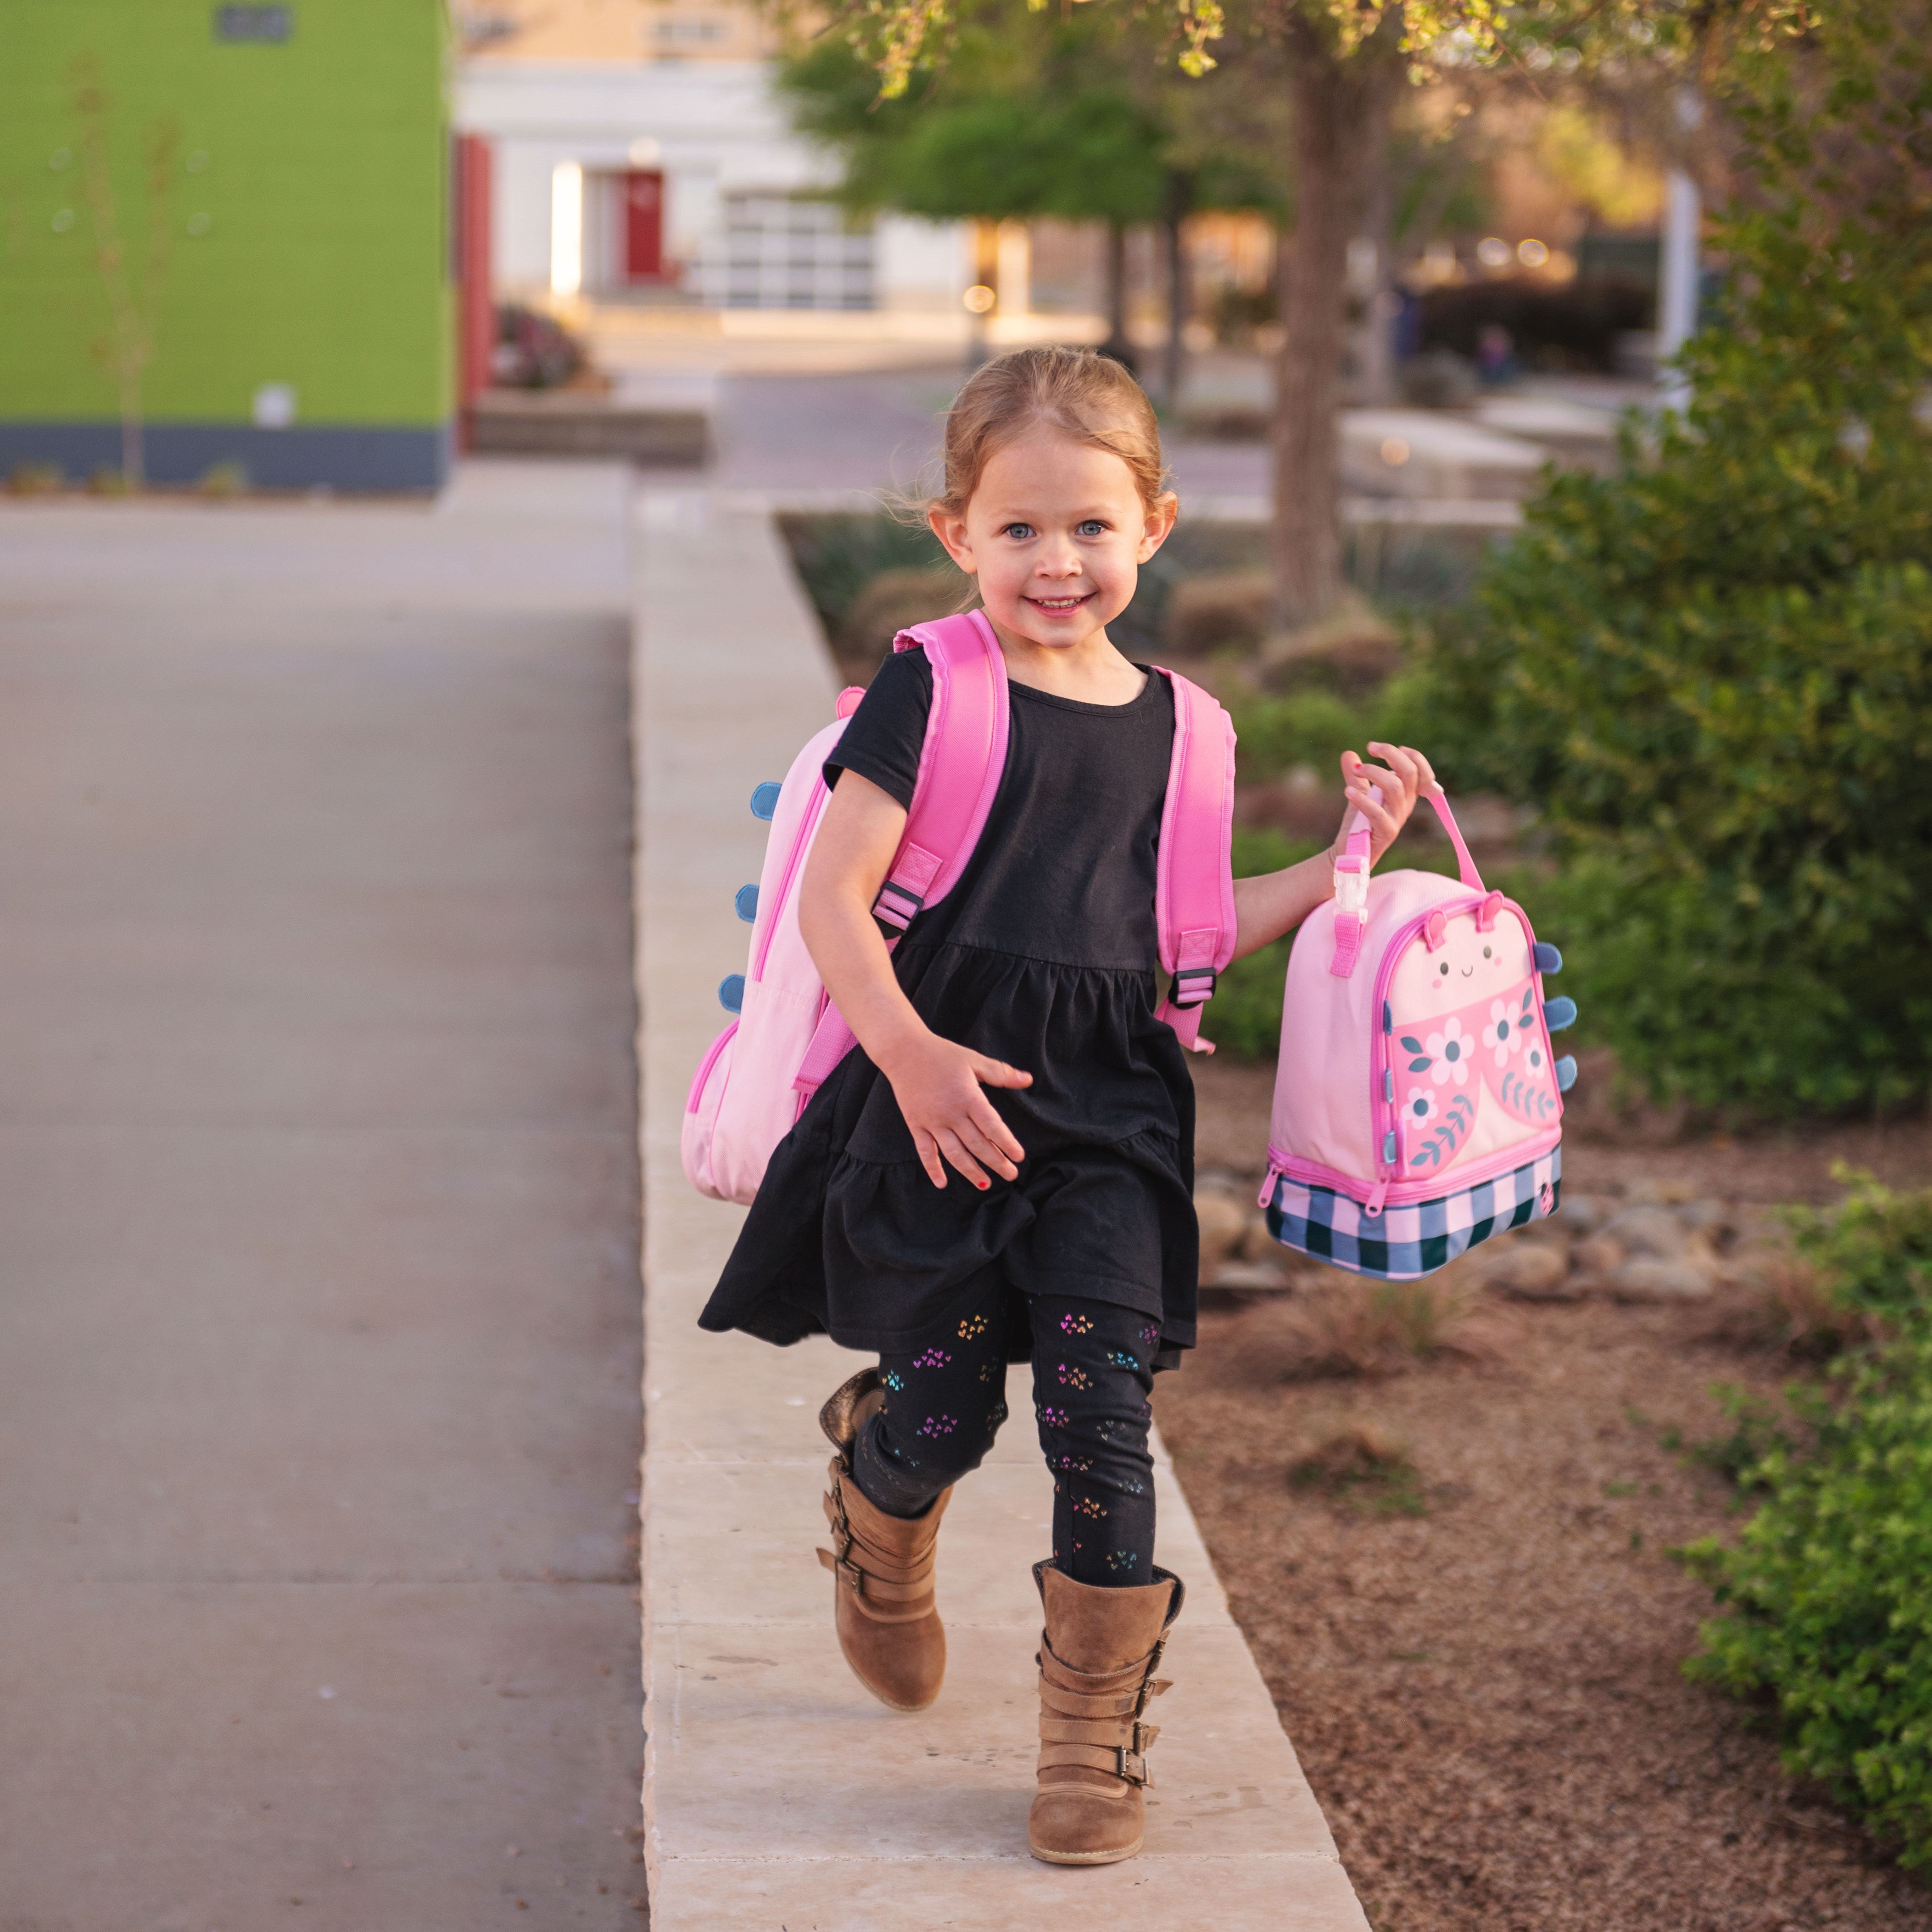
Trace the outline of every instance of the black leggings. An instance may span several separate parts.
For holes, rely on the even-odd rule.
[[[1090,1300],[1041,1295],[1024,1298],[1032,1327],[1035,1413],[1041,1447],[1055,1479],[1053,1559],[1057,1568],[1080,1582],[1101,1586],[1151,1583],[1155,1508],[1148,1441],[1156,1323],[1129,1310]],[[861,1490],[881,1510],[907,1518],[920,1514],[942,1490],[980,1465],[1005,1418],[1004,1332],[1011,1292],[994,1275],[985,1304],[963,1315],[943,1342],[918,1352],[881,1356],[885,1406],[861,1431],[855,1446],[855,1474]]]

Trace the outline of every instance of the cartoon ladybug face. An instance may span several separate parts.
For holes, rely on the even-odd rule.
[[[1423,938],[1408,948],[1391,978],[1390,995],[1396,1013],[1417,1020],[1428,1014],[1445,1014],[1513,989],[1529,977],[1532,969],[1529,939],[1519,917],[1502,908],[1487,930],[1480,928],[1474,910],[1432,917]]]

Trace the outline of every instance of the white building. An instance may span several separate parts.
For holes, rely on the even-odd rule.
[[[654,0],[521,0],[498,11],[458,15],[468,46],[457,71],[455,111],[460,130],[488,138],[493,149],[492,242],[495,281],[504,295],[691,302],[706,307],[925,310],[954,314],[972,278],[970,242],[964,226],[892,217],[857,222],[815,193],[836,180],[836,164],[796,137],[772,88],[764,27],[750,6]]]

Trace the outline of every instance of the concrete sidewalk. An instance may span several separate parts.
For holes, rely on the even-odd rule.
[[[654,1932],[982,1932],[1059,1924],[1164,1932],[1366,1932],[1364,1919],[1164,1456],[1158,1461],[1159,1559],[1188,1582],[1189,1606],[1169,1652],[1146,1852],[1135,1862],[1092,1871],[1042,1866],[1026,1851],[1037,1709],[1032,1659],[1040,1620],[1029,1565],[1047,1551],[1051,1487],[1032,1435],[1030,1378],[1015,1375],[1010,1422],[991,1460],[956,1494],[940,1544],[939,1592],[951,1653],[947,1689],[927,1713],[897,1714],[873,1700],[845,1671],[831,1631],[831,1581],[815,1561],[826,1450],[814,1422],[819,1402],[859,1361],[820,1340],[785,1351],[694,1327],[741,1216],[692,1192],[679,1172],[678,1129],[692,1070],[722,1020],[714,987],[745,960],[732,894],[758,872],[764,829],[747,810],[753,784],[782,775],[804,738],[831,715],[832,674],[769,523],[696,493],[651,494],[642,506],[635,730],[640,774],[638,910],[646,1202],[646,1839]]]
[[[442,505],[19,503],[0,506],[0,1924],[12,1932],[473,1932],[487,1926],[635,1928],[639,1726],[633,1548],[639,1353],[628,853],[626,479],[622,470],[467,466]]]

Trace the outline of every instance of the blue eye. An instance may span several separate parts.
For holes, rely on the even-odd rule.
[[[1035,533],[1032,526],[1023,523],[1014,523],[1005,526],[1001,534],[1023,539],[1029,538]]]
[[[1096,536],[1104,534],[1107,527],[1104,522],[1098,519],[1088,519],[1077,526],[1078,533],[1083,536]]]

